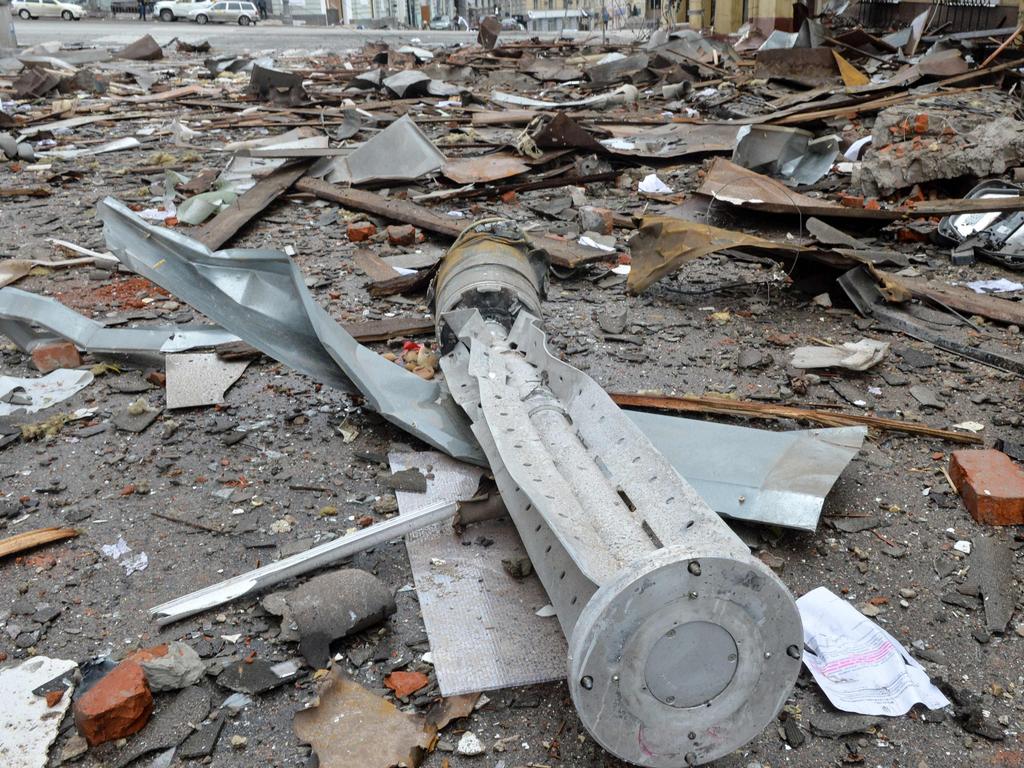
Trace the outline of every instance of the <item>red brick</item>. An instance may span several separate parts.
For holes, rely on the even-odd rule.
[[[1024,473],[1002,452],[991,449],[959,450],[952,453],[950,465],[950,475],[972,517],[979,522],[992,525],[1015,525],[1024,524]]]
[[[360,242],[368,240],[376,234],[377,230],[375,226],[371,223],[363,221],[348,224],[347,233],[348,239],[352,242]]]
[[[77,729],[91,746],[126,737],[142,729],[150,718],[153,708],[153,699],[140,664],[125,660],[91,687],[74,705],[74,716]]]
[[[414,227],[410,225],[391,225],[386,228],[386,233],[390,244],[400,246],[410,246],[414,244],[416,240],[416,231]]]
[[[81,358],[75,345],[66,341],[60,341],[38,345],[32,350],[31,355],[34,366],[44,374],[60,368],[75,368],[81,365]]]

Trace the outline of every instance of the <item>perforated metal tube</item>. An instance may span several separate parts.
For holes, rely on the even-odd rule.
[[[537,316],[542,279],[529,279],[537,261],[508,221],[484,231],[469,231],[454,245],[438,276],[439,332],[447,351],[441,362],[451,394],[468,415],[511,516],[569,640],[568,679],[574,703],[587,730],[612,754],[639,765],[667,768],[705,763],[740,747],[763,730],[785,702],[799,669],[802,631],[794,601],[784,585],[744,545],[588,376],[548,354]],[[460,275],[460,264],[476,278]]]

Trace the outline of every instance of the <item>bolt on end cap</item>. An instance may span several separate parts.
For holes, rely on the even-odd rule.
[[[606,750],[631,763],[658,768],[680,768],[708,763],[742,746],[760,734],[785,703],[799,672],[802,644],[802,624],[792,595],[772,572],[755,558],[702,557],[671,547],[629,567],[621,577],[599,589],[583,611],[570,639],[569,680],[574,703],[587,730]]]

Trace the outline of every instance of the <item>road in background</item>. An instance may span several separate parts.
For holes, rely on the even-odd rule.
[[[19,45],[28,46],[49,41],[100,47],[127,44],[149,32],[161,45],[175,37],[193,44],[207,39],[217,52],[251,49],[256,50],[272,48],[279,52],[294,48],[309,50],[321,47],[352,49],[360,48],[367,42],[380,40],[401,44],[417,41],[426,45],[438,45],[476,42],[476,32],[457,32],[418,30],[384,30],[378,29],[356,30],[338,27],[314,26],[287,26],[266,23],[248,27],[222,24],[199,25],[188,21],[171,22],[97,19],[74,22],[59,20],[16,20],[15,25]],[[503,40],[539,38],[553,40],[555,33],[533,34],[522,32],[506,32],[501,35]],[[578,32],[581,39],[586,35],[594,33]]]

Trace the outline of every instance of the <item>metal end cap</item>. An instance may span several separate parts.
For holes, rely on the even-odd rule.
[[[739,748],[761,733],[785,703],[799,672],[803,629],[793,597],[772,571],[755,558],[707,557],[680,548],[667,548],[627,568],[621,577],[599,589],[584,609],[570,639],[569,682],[574,703],[587,730],[609,752],[636,765],[674,768],[707,763]]]

